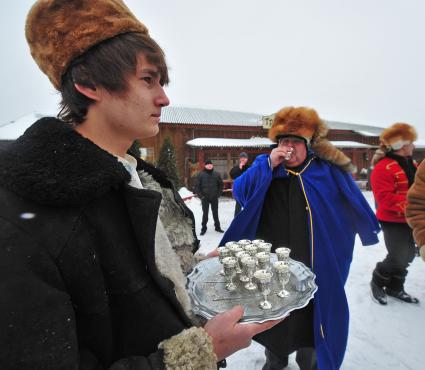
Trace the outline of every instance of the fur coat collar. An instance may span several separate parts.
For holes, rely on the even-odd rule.
[[[23,135],[0,152],[0,185],[27,199],[32,200],[40,204],[59,207],[63,206],[82,205],[90,201],[101,197],[112,189],[117,188],[129,181],[130,176],[123,166],[116,158],[76,132],[70,125],[51,117],[45,117],[34,123]],[[163,174],[152,166],[142,161],[138,161],[138,167],[150,173],[162,185],[169,187],[169,182]]]

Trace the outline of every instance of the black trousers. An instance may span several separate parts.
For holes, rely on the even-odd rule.
[[[376,284],[381,287],[386,287],[392,290],[399,291],[404,290],[404,284],[406,276],[408,272],[407,268],[414,259],[416,250],[411,228],[405,223],[401,223],[381,222],[386,248],[388,253],[384,260],[377,263],[376,267],[373,274],[373,279]]]
[[[300,369],[301,370],[317,370],[317,361],[315,349],[310,347],[304,347],[306,348],[301,348],[296,351],[296,361]],[[283,360],[275,355],[270,351],[266,349],[265,351],[266,359],[266,363],[263,368],[263,370],[282,370],[288,366],[288,356]]]
[[[213,216],[214,221],[215,229],[220,229],[220,223],[218,215],[218,198],[207,199],[205,197],[201,199],[203,215],[202,220],[202,230],[206,230],[207,228],[209,210],[209,206],[211,203],[211,208]]]

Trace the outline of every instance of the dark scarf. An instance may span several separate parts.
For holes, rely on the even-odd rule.
[[[395,160],[401,167],[407,176],[409,187],[413,184],[416,172],[416,167],[411,156],[406,157],[398,155],[393,152],[389,152],[385,154],[388,157]]]

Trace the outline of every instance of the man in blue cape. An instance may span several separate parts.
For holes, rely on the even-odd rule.
[[[257,157],[252,167],[235,181],[233,191],[236,199],[243,207],[230,226],[220,244],[233,240],[261,238],[273,244],[273,251],[280,246],[291,247],[291,257],[304,263],[315,273],[318,290],[310,304],[299,310],[293,311],[287,319],[267,332],[258,335],[255,339],[266,347],[266,363],[262,370],[276,370],[286,368],[289,353],[297,351],[297,361],[301,369],[317,369],[324,370],[339,369],[343,360],[347,342],[349,315],[344,286],[348,276],[356,234],[360,236],[363,245],[377,244],[378,240],[379,225],[373,212],[349,173],[353,168],[350,159],[325,139],[328,129],[313,109],[288,107],[277,112],[268,136],[279,144],[269,154]]]

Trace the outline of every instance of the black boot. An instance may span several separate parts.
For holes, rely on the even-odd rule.
[[[202,228],[200,234],[201,236],[205,234],[207,230],[206,228]]]
[[[417,298],[413,297],[404,291],[404,283],[406,278],[407,272],[408,271],[404,272],[399,272],[399,274],[398,275],[394,275],[391,279],[391,283],[387,286],[386,290],[387,294],[388,295],[395,298],[407,303],[414,303],[416,304],[420,302]]]
[[[378,303],[382,305],[386,305],[387,303],[387,298],[385,290],[385,286],[389,284],[390,280],[390,278],[386,276],[385,277],[382,273],[378,272],[378,265],[373,272],[372,279],[371,284],[370,282],[372,297],[372,299]]]
[[[275,355],[270,351],[266,348],[265,350],[266,362],[262,369],[263,370],[281,370],[287,367],[288,365],[288,357],[285,357],[284,360],[283,360]]]
[[[415,304],[419,303],[419,300],[416,298],[410,295],[403,290],[398,291],[392,290],[387,288],[386,291],[387,295],[408,303],[415,303]]]
[[[219,227],[214,229],[216,230],[215,231],[219,232],[220,233],[224,233],[224,231]]]
[[[370,284],[371,287],[372,299],[378,303],[382,305],[386,305],[387,303],[387,297],[384,288],[379,287],[376,283],[372,280]]]
[[[314,348],[310,347],[305,347],[297,350],[296,357],[296,361],[300,369],[301,370],[317,370],[317,358],[316,353]]]

